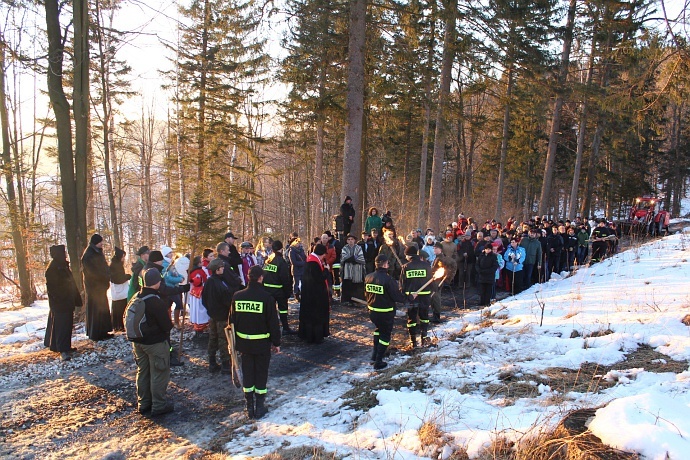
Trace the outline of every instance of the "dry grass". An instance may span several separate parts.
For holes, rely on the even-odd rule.
[[[499,436],[489,445],[483,447],[475,458],[478,460],[514,460],[514,443],[503,436]]]
[[[424,355],[414,355],[397,366],[390,366],[384,371],[368,379],[354,382],[352,388],[342,395],[344,400],[342,407],[349,407],[354,409],[366,411],[378,405],[375,392],[382,389],[386,389],[398,391],[403,387],[408,387],[413,390],[423,390],[427,388],[427,381],[416,373],[417,369],[429,358]],[[404,378],[396,378],[399,374],[408,371],[411,375]]]
[[[666,355],[656,351],[647,345],[639,345],[638,349],[626,355],[624,360],[609,366],[605,366],[594,363],[583,363],[579,369],[572,369],[557,367],[548,368],[535,375],[528,374],[518,377],[511,372],[502,372],[498,377],[502,382],[485,385],[481,388],[490,398],[501,397],[514,399],[538,397],[538,386],[528,382],[533,382],[549,385],[553,391],[557,392],[556,401],[563,399],[565,394],[569,392],[588,393],[595,393],[614,386],[616,382],[603,380],[603,376],[611,370],[625,370],[637,368],[643,368],[647,371],[661,373],[670,372],[678,374],[688,369],[688,361],[675,361]]]
[[[462,447],[459,447],[451,453],[447,460],[470,460],[469,456],[466,449]]]
[[[604,445],[599,438],[592,434],[586,427],[587,420],[594,416],[596,409],[581,409],[568,413],[554,430],[540,433],[521,442],[515,452],[513,460],[635,460],[639,458],[637,454],[629,453]]]
[[[437,423],[433,421],[425,421],[422,425],[418,430],[418,436],[420,440],[421,445],[426,448],[432,445],[437,445],[441,443],[444,434],[441,430]]]
[[[690,326],[690,314],[688,314],[683,317],[681,321],[684,325],[689,326]]]
[[[589,334],[584,335],[584,339],[591,338],[600,337],[612,334],[615,332],[611,329],[609,328],[601,330],[595,331],[594,331]]]
[[[272,453],[261,458],[261,460],[336,460],[343,457],[338,456],[334,453],[326,452],[324,448],[320,446],[300,446],[302,447],[290,448],[282,447]]]

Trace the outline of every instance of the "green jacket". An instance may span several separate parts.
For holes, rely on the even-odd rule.
[[[522,239],[519,246],[524,248],[526,253],[524,264],[541,266],[542,258],[542,249],[541,242],[536,238],[531,238],[527,237]]]
[[[585,231],[579,231],[577,234],[578,246],[584,247],[588,245],[589,240],[589,236],[587,232]]]
[[[128,292],[127,299],[128,303],[134,295],[140,290],[139,277],[141,271],[147,263],[143,261],[139,256],[136,262],[132,266],[132,276],[130,280]]]
[[[365,231],[369,234],[370,234],[372,229],[375,228],[380,231],[383,225],[381,218],[378,214],[374,215],[370,215],[366,220],[365,223]]]

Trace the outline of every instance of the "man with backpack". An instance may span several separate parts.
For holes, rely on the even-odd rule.
[[[173,296],[187,292],[190,290],[190,284],[178,285],[174,287],[169,286],[164,282],[162,282],[158,289],[158,291],[162,301],[166,306],[167,309],[171,303],[169,299]],[[161,280],[163,280],[163,262],[164,258],[161,251],[151,251],[149,255],[149,260],[145,266],[139,277],[139,283],[141,287],[145,287],[143,276],[144,271],[151,269],[157,270],[161,276]],[[177,350],[171,345],[170,350],[171,357],[170,362],[172,366],[181,366],[184,364],[179,358]]]
[[[157,294],[162,280],[159,270],[151,268],[142,272],[143,284],[142,290],[132,298],[125,314],[125,327],[128,340],[132,342],[134,355],[137,366],[136,383],[138,410],[141,414],[149,414],[154,417],[175,411],[172,403],[166,401],[166,392],[170,377],[170,369],[169,334],[173,327],[167,307]]]

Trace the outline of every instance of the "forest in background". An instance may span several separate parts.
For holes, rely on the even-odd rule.
[[[636,195],[657,193],[674,216],[678,216],[690,165],[688,92],[690,79],[686,4],[671,17],[663,0],[485,0],[481,1],[291,0],[277,3],[248,0],[196,0],[180,2],[177,43],[160,42],[172,66],[161,70],[160,83],[169,98],[165,114],[156,110],[132,89],[131,65],[122,49],[134,33],[118,22],[118,12],[128,0],[2,0],[0,42],[0,113],[2,133],[2,213],[9,217],[0,223],[0,271],[3,288],[21,296],[22,304],[30,304],[42,279],[50,245],[66,243],[72,261],[78,260],[92,232],[103,234],[109,247],[122,247],[131,255],[140,245],[170,245],[183,252],[195,252],[219,241],[226,229],[254,243],[265,234],[283,240],[292,230],[307,238],[328,229],[345,195],[353,196],[358,215],[353,230],[360,229],[369,206],[390,211],[402,234],[414,227],[444,228],[460,211],[480,219],[524,219],[536,214],[563,217],[604,215],[615,218]],[[269,54],[264,22],[281,22],[281,57]],[[126,100],[141,99],[141,112],[135,115],[121,110]],[[20,98],[21,87],[33,86],[33,99]],[[78,263],[72,264],[76,277],[80,278]]]

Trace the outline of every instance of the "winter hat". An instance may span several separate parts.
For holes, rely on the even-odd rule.
[[[150,253],[151,250],[150,249],[148,246],[144,245],[145,246],[140,247],[136,253],[136,255],[140,256],[144,254]]]
[[[434,248],[444,249],[443,248],[443,247],[442,243],[438,242],[434,244]]]
[[[282,250],[284,246],[283,247],[283,243],[279,240],[277,240],[273,242],[271,246],[271,249],[275,252]]]
[[[126,252],[122,249],[116,246],[115,248],[115,252],[114,254],[116,259],[119,259],[125,256],[126,254]]]
[[[155,250],[150,252],[149,258],[149,262],[157,262],[165,260],[162,254],[161,251],[160,251]]]
[[[212,272],[215,272],[226,264],[224,262],[222,259],[218,258],[211,261],[208,265],[207,269]]]
[[[163,245],[165,246],[162,246],[160,251],[163,256],[166,257],[171,253],[172,253],[172,249],[170,247]]]
[[[387,263],[389,261],[387,256],[384,254],[380,254],[376,256],[375,261],[375,265],[376,267],[380,267]]]
[[[350,196],[346,196],[345,201],[346,203],[348,200],[352,201],[352,198]]]
[[[90,244],[92,245],[96,245],[102,242],[103,241],[103,237],[100,235],[96,233],[92,235],[90,239]]]
[[[419,254],[417,245],[410,245],[406,247],[404,252],[405,256],[410,256],[417,255]]]
[[[319,243],[314,247],[314,251],[312,252],[318,256],[326,254],[327,250],[325,246],[324,245]]]
[[[144,276],[144,285],[147,287],[153,286],[161,282],[162,278],[160,272],[154,268],[150,268],[145,271]]]
[[[498,248],[502,247],[502,243],[498,241],[495,241],[491,243],[491,246],[497,248]]]
[[[235,239],[236,239],[236,238],[232,232],[227,232],[224,237],[224,239],[230,238]]]
[[[52,259],[57,260],[65,260],[66,256],[65,245],[54,245],[49,248],[49,252]]]

